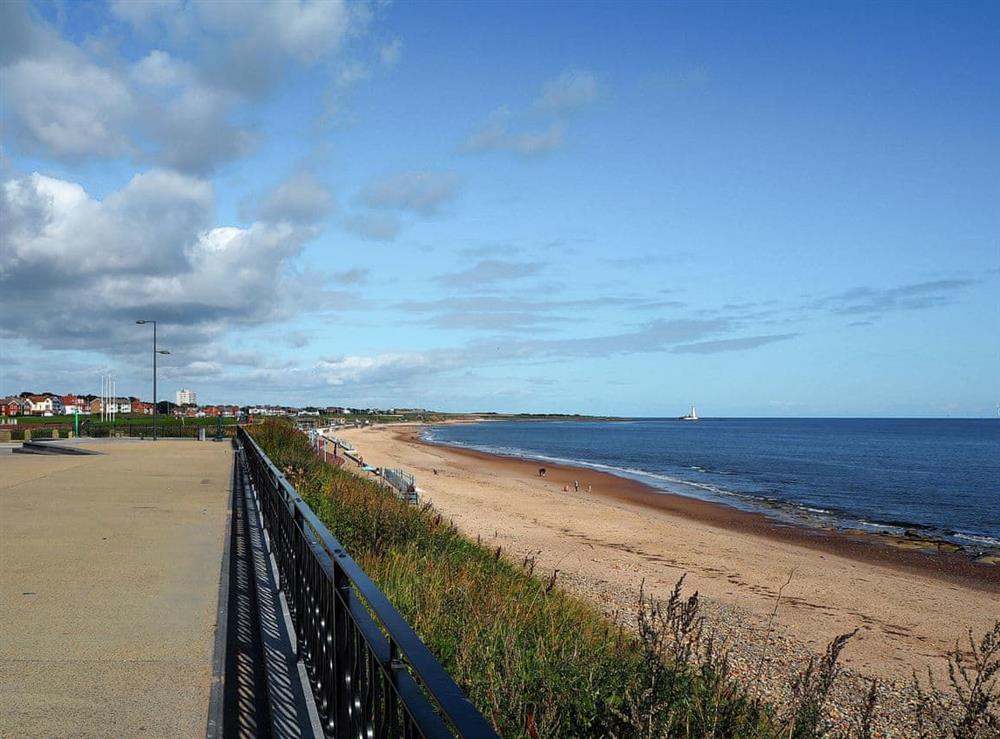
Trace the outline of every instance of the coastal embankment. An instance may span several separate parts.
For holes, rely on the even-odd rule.
[[[946,655],[970,629],[979,636],[992,627],[1000,600],[1000,567],[928,545],[777,524],[766,517],[698,500],[665,494],[633,481],[589,469],[544,463],[546,476],[538,476],[539,463],[422,442],[418,425],[339,430],[337,435],[355,444],[371,466],[402,467],[415,474],[422,497],[469,536],[502,549],[510,558],[535,557],[539,571],[557,571],[562,585],[596,602],[609,613],[634,608],[640,587],[656,598],[667,598],[681,574],[687,591],[695,590],[712,601],[717,628],[732,643],[768,644],[773,653],[765,666],[750,665],[746,668],[781,671],[808,651],[821,652],[833,636],[859,629],[842,656],[843,662],[858,673],[900,683],[909,682],[914,671],[943,670]]]

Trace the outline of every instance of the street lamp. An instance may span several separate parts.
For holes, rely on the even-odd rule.
[[[156,344],[156,329],[157,321],[153,320],[137,320],[136,324],[141,325],[148,324],[152,324],[153,328],[153,411],[152,415],[153,429],[153,440],[157,440],[157,425],[156,421],[157,411],[157,379],[156,375],[157,363],[157,354],[167,355],[171,352],[164,350],[158,350]]]

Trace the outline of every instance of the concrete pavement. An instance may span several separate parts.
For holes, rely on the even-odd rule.
[[[100,456],[67,457],[0,455],[0,736],[204,736],[212,675],[213,643],[232,469],[232,449],[228,443],[163,440],[157,442],[120,440],[92,446]]]

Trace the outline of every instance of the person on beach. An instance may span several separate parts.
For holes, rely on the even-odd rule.
[[[575,492],[579,492],[579,482],[576,480],[574,480],[573,483]]]
[[[542,467],[538,469],[538,476],[544,478],[546,475],[546,468]]]

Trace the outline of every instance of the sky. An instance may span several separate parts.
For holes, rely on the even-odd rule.
[[[0,395],[21,392],[98,393],[103,372],[114,372],[119,393],[151,397],[151,328],[136,319],[158,320],[159,398],[189,387],[205,402],[673,416],[695,403],[703,416],[996,416],[1000,395],[1000,7],[995,3],[530,3],[112,1],[0,3]]]

